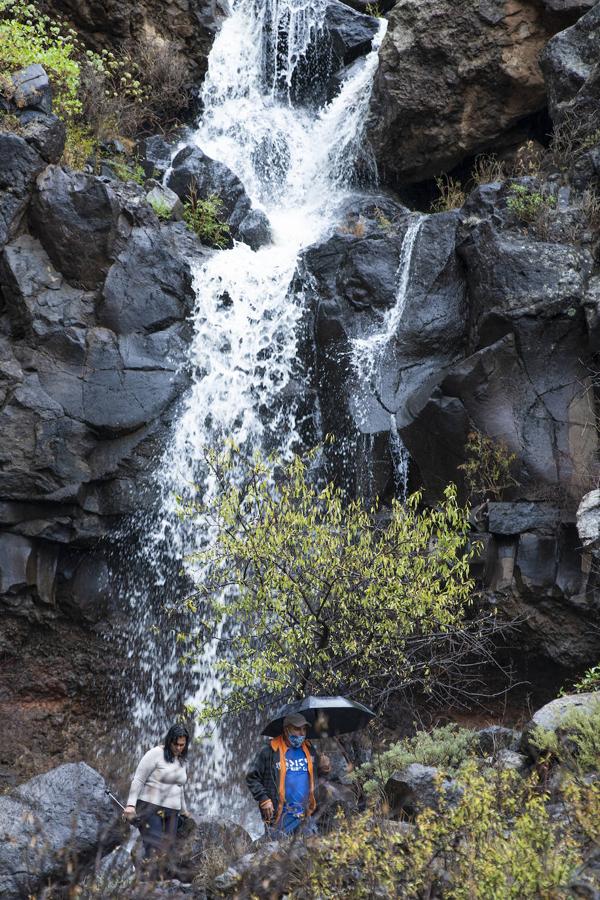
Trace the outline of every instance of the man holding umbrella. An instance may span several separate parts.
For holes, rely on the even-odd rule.
[[[314,748],[307,739],[309,723],[300,713],[292,714],[283,718],[283,732],[272,740],[260,750],[252,762],[246,776],[246,781],[254,799],[258,802],[261,815],[267,829],[272,834],[290,834],[300,831],[304,834],[316,834],[316,824],[313,816],[316,809],[317,776],[328,774],[330,767],[329,759],[323,755],[318,757]]]
[[[283,707],[261,733],[272,738],[258,753],[252,762],[246,776],[247,785],[258,804],[266,829],[271,835],[296,833],[314,834],[316,830],[315,812],[318,800],[318,775],[327,776],[331,767],[328,756],[318,755],[306,736],[321,738],[346,734],[365,727],[374,716],[373,712],[361,704],[342,697],[317,697],[309,696]]]

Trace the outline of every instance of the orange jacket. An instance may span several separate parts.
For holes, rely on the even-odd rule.
[[[280,767],[279,771],[278,804],[275,822],[279,822],[282,815],[285,802],[286,755],[286,753],[289,747],[285,740],[284,736],[280,735],[270,741],[270,745],[274,752],[279,753]],[[308,816],[312,815],[316,808],[314,771],[312,754],[309,741],[305,740],[302,745],[307,761],[310,788],[309,793],[309,801],[307,811]]]

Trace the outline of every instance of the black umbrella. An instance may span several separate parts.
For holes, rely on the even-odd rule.
[[[283,733],[283,720],[286,716],[296,713],[301,713],[310,724],[308,737],[315,738],[344,734],[365,728],[375,715],[371,710],[359,703],[340,696],[328,697],[309,696],[301,700],[295,701],[286,705],[279,710],[273,720],[269,722],[262,732],[264,736],[275,737]]]

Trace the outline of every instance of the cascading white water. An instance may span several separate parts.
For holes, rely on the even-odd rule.
[[[177,518],[175,495],[188,494],[202,477],[203,448],[229,436],[251,448],[275,444],[283,454],[290,453],[298,440],[294,404],[280,398],[296,367],[296,329],[303,310],[289,291],[299,253],[334,227],[337,209],[348,194],[356,153],[360,146],[380,41],[386,28],[383,21],[373,49],[362,65],[355,67],[333,101],[319,110],[294,107],[289,99],[294,72],[323,23],[327,0],[236,0],[213,45],[203,92],[203,116],[191,140],[208,155],[226,164],[242,181],[255,206],[265,210],[273,229],[273,244],[255,252],[243,243],[217,253],[195,271],[196,306],[193,316],[195,335],[188,360],[194,379],[159,472],[162,506],[146,546],[146,558],[155,585],[166,588],[169,576],[159,561],[165,557],[182,561],[206,535],[198,536]],[[136,605],[138,641],[145,687],[139,694],[135,716],[143,731],[159,733],[162,726],[161,698],[169,695],[169,679],[176,679],[177,649],[174,644],[170,663],[162,649],[160,672],[154,661],[156,642],[169,640],[164,634],[152,638],[147,602],[140,592]],[[205,812],[240,815],[239,805],[214,788],[226,779],[227,759],[218,732],[201,749],[202,760],[189,792]],[[212,672],[215,647],[208,647],[197,671],[196,704],[209,697],[216,686]],[[203,480],[203,491],[209,492],[212,485]]]
[[[386,352],[397,336],[408,298],[414,251],[425,217],[416,215],[410,221],[402,242],[396,278],[396,302],[386,313],[381,328],[365,336],[354,338],[352,342],[352,365],[358,377],[357,394],[363,397],[355,405],[359,428],[367,424],[361,420],[361,405],[367,405],[374,398],[382,397],[379,382]],[[397,494],[401,500],[406,500],[408,477],[409,456],[398,431],[393,410],[388,410],[390,418],[390,446],[394,470]]]

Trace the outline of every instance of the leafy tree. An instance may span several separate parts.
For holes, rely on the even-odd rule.
[[[395,501],[384,526],[380,508],[367,509],[361,500],[349,500],[332,484],[320,484],[310,475],[314,454],[304,459],[296,455],[289,463],[256,455],[248,461],[235,446],[208,454],[207,462],[215,482],[211,498],[205,505],[182,502],[182,515],[194,517],[201,532],[212,536],[191,560],[198,573],[198,592],[185,603],[195,617],[195,644],[218,640],[223,650],[218,663],[224,694],[202,712],[205,717],[219,716],[227,709],[241,709],[258,702],[308,693],[335,694],[342,691],[382,707],[394,693],[418,690],[442,700],[464,697],[474,691],[473,655],[487,652],[486,641],[496,624],[493,614],[474,614],[470,563],[475,550],[469,541],[468,510],[457,505],[455,486],[449,486],[437,508],[420,510],[420,494],[413,494],[404,506]]]

